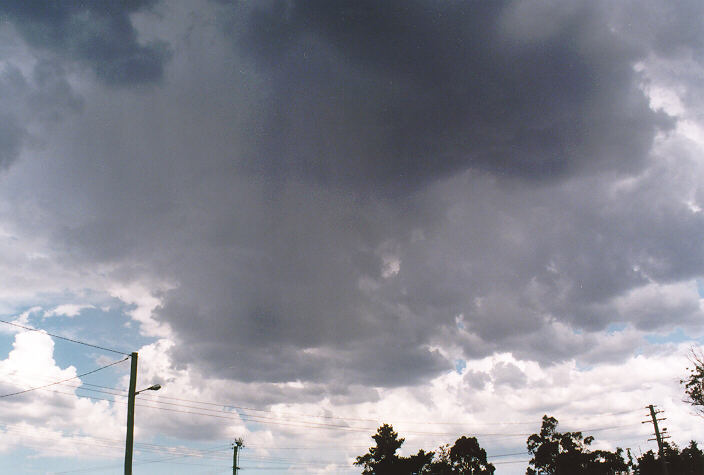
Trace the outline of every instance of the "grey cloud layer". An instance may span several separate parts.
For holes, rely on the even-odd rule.
[[[251,132],[256,141],[250,165],[258,171],[295,175],[325,183],[350,184],[387,191],[390,185],[408,189],[471,167],[502,174],[543,180],[589,170],[634,170],[647,156],[655,130],[668,127],[668,118],[649,109],[632,64],[644,53],[633,40],[610,31],[610,20],[598,2],[583,2],[561,7],[560,23],[534,18],[543,12],[506,2],[374,2],[337,1],[293,2],[256,7],[244,24],[233,31],[236,44],[253,59],[270,88],[267,117]]]
[[[23,145],[27,142],[39,142],[43,140],[31,131],[38,126],[50,127],[67,115],[80,111],[82,102],[67,81],[62,67],[57,63],[47,60],[40,60],[34,66],[29,74],[25,74],[11,61],[5,62],[0,73],[0,95],[4,99],[0,122],[0,169],[4,169],[13,163],[21,153]]]
[[[87,62],[104,82],[84,91],[84,110],[47,131],[44,139],[51,145],[12,165],[2,192],[21,212],[2,216],[29,232],[48,236],[58,257],[73,266],[113,265],[115,279],[164,279],[178,286],[165,293],[157,317],[171,324],[182,343],[173,352],[179,364],[195,364],[211,375],[258,383],[300,380],[343,401],[350,396],[348,386],[394,386],[415,383],[453,367],[434,347],[455,346],[468,358],[505,350],[546,364],[574,357],[598,362],[601,331],[617,321],[652,330],[675,324],[696,328],[697,310],[687,295],[661,307],[671,321],[643,317],[638,310],[649,297],[633,292],[653,284],[674,284],[704,274],[703,219],[684,202],[701,194],[700,167],[678,143],[656,153],[651,150],[656,133],[670,131],[674,120],[650,109],[633,65],[653,51],[666,55],[665,42],[684,44],[683,35],[671,39],[654,17],[647,32],[624,30],[623,12],[606,10],[599,2],[548,3],[450,2],[277,2],[249,7],[205,4],[188,13],[182,3],[156,22],[180,24],[182,41],[174,41],[169,78],[151,89],[127,87],[146,80],[141,68],[125,68],[120,89],[100,73],[100,62]],[[129,9],[116,17],[108,15],[106,39],[126,37],[125,62],[144,49],[127,25]],[[53,46],[42,44],[27,28],[19,30],[29,44],[48,49],[66,61],[93,61],[65,37]],[[27,25],[64,25],[72,10],[51,16],[30,10],[13,14]],[[630,337],[604,343],[609,358],[618,359],[638,343]],[[494,376],[519,385],[520,375],[503,366]],[[70,95],[55,87],[51,96],[59,103]],[[105,69],[122,63],[100,53]],[[455,324],[461,313],[464,330]]]
[[[57,54],[61,58],[77,61],[90,67],[101,80],[112,85],[133,85],[157,81],[161,78],[168,52],[164,43],[141,45],[137,38],[137,33],[130,20],[130,14],[150,6],[154,1],[109,2],[105,1],[87,2],[70,0],[57,2],[10,0],[0,5],[0,18],[13,24],[22,36],[31,46]]]

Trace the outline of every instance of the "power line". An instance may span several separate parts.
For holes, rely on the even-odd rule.
[[[252,422],[264,424],[293,427],[327,429],[335,429],[348,432],[374,432],[373,428],[332,424],[296,419],[280,418],[274,418],[261,415],[243,414],[221,409],[213,409],[161,401],[157,398],[144,401],[158,405],[137,404],[137,406],[165,411],[212,417],[229,420],[240,420],[244,422]],[[506,438],[530,436],[528,433],[507,433],[503,432],[491,433],[473,433],[479,437]],[[583,432],[599,432],[630,427],[638,424],[627,424],[602,427],[597,427],[582,429]],[[47,389],[44,390],[70,396],[85,397],[96,400],[104,400],[115,403],[119,401],[94,396],[80,395]],[[457,435],[454,433],[429,432],[413,431],[405,431],[412,435],[431,435],[438,436]],[[93,391],[114,396],[125,397],[124,395],[70,385],[80,391]],[[216,405],[220,407],[233,407],[230,405],[223,405],[212,403],[204,403],[192,401],[199,404]],[[91,386],[104,388],[116,391],[120,391],[119,389],[85,383]],[[163,405],[188,409],[195,409],[199,412],[163,407]],[[167,398],[174,400],[185,400],[178,398]],[[262,412],[272,412],[260,410]]]
[[[190,454],[181,454],[159,459],[140,461],[135,462],[133,465],[144,465],[154,463],[179,463],[170,461],[180,458],[196,457],[205,458],[211,458],[209,457],[203,457],[203,454],[218,452],[221,452],[225,450],[229,450],[229,447],[225,448],[220,447],[208,450],[202,450],[198,453]],[[66,471],[58,472],[53,472],[57,475],[62,474],[76,473],[122,467],[122,465],[105,465],[101,466],[97,466]]]
[[[25,326],[12,322],[0,319],[0,323],[4,323],[13,326],[29,331],[43,332],[50,336],[63,340],[82,345],[118,354],[124,355],[129,357],[130,353],[125,352],[100,346],[81,341],[66,337],[47,332],[46,330],[33,328]]]
[[[7,397],[21,394],[40,389],[43,389],[51,386],[56,385],[72,380],[80,378],[87,375],[92,374],[107,368],[118,364],[123,362],[129,359],[129,355],[128,357],[93,370],[73,377],[58,381],[48,384],[19,391],[2,395],[0,395],[0,398],[4,398]]]
[[[210,412],[223,413],[229,415],[237,415],[254,422],[283,421],[329,427],[350,429],[375,430],[357,427],[343,426],[291,418],[291,416],[305,417],[315,419],[331,419],[345,421],[358,421],[379,423],[380,419],[341,417],[329,415],[316,415],[291,412],[280,413],[275,411],[253,408],[230,403],[219,403],[202,401],[158,395],[151,397],[145,395],[141,398],[146,402]],[[511,424],[532,424],[536,422],[458,422],[414,421],[393,421],[398,424],[416,424],[465,426]],[[276,418],[258,415],[234,412],[228,410],[207,408],[167,402],[161,399],[194,403],[202,405],[236,409],[242,411],[250,411],[271,414]],[[630,427],[630,425],[604,427],[581,429],[582,432],[595,432]],[[636,409],[613,412],[608,412],[591,415],[594,417],[612,415],[623,415],[640,411]],[[125,393],[126,391],[122,389],[82,382],[80,386],[87,386]],[[451,435],[455,432],[438,432],[404,431],[413,435]],[[531,435],[526,433],[478,433],[479,436],[518,436]],[[112,396],[128,397],[124,394],[118,394],[76,386],[71,386],[83,391],[88,391],[108,394]],[[166,410],[158,407],[141,405],[143,407],[149,407]]]
[[[197,408],[192,406],[176,405],[179,407],[191,408],[210,412],[196,412],[151,405],[141,404],[135,404],[140,407],[164,411],[203,416],[207,416],[220,419],[259,423],[266,425],[272,425],[301,428],[337,430],[347,432],[361,432],[365,433],[374,432],[375,428],[347,426],[307,421],[295,420],[287,422],[267,417],[254,415],[240,414],[226,411],[201,408]],[[477,433],[476,436],[485,437],[521,437],[531,435],[527,433],[515,433],[511,434],[503,433]],[[440,432],[406,431],[405,433],[413,435],[454,436],[457,433]],[[44,388],[52,385],[46,385],[35,389],[41,389],[63,395],[67,396],[76,397],[76,394],[63,392]],[[110,399],[86,395],[84,396],[77,396],[97,400],[103,400],[115,403],[116,401]],[[159,401],[148,401],[150,402],[159,404]]]
[[[490,459],[496,458],[513,456],[520,455],[529,455],[529,452],[525,451],[521,452],[519,452],[503,454],[491,455],[487,455],[487,458]]]
[[[384,418],[373,419],[369,418],[358,418],[327,415],[318,415],[290,412],[281,413],[274,411],[243,406],[233,403],[202,401],[160,395],[143,395],[142,400],[175,406],[194,408],[193,406],[182,405],[160,401],[163,399],[212,406],[272,414],[283,420],[295,421],[299,419],[291,419],[290,416],[322,419],[331,419],[345,421],[366,422],[381,423]],[[394,420],[393,424],[429,425],[473,426],[480,425],[523,425],[536,424],[536,421],[523,421],[519,422],[513,421],[473,421],[459,422],[407,420]],[[598,413],[589,415],[593,417],[623,415],[640,411],[637,409],[615,412]],[[86,386],[123,392],[127,392],[123,389],[87,383],[81,383]],[[598,431],[603,429],[585,429],[581,431]],[[195,408],[200,410],[215,411],[206,408]],[[217,410],[218,411],[233,414],[229,411]],[[613,426],[609,428],[617,428],[623,426]],[[444,433],[430,433],[442,435]],[[251,417],[265,417],[263,416],[255,416]],[[88,390],[86,387],[81,389]]]
[[[206,416],[232,420],[238,420],[294,427],[329,429],[335,429],[344,431],[373,432],[376,428],[350,426],[282,417],[269,417],[261,415],[246,414],[219,409],[212,409],[195,406],[167,402],[156,399],[147,399],[146,402],[206,412],[195,412],[144,404],[137,404],[138,406],[165,411]],[[81,377],[80,376],[30,389],[23,392],[35,389],[41,389],[70,396],[77,396],[76,394],[44,389],[50,386],[63,383],[66,381]],[[435,435],[440,436],[455,435],[454,432],[405,431],[412,435]],[[80,391],[83,390],[101,392],[113,396],[126,397],[120,394],[114,394],[103,391],[78,387],[71,385],[66,385]],[[526,436],[531,434],[524,433],[514,434],[493,433],[489,434],[477,434],[487,436],[501,436],[505,435],[516,436]],[[98,400],[117,401],[91,396],[78,396]],[[233,407],[225,405],[219,407]],[[169,398],[176,400],[178,398]],[[211,405],[213,403],[204,403]]]
[[[162,458],[142,460],[138,460],[134,465],[140,465],[154,463],[178,464],[179,462],[171,461],[180,458],[195,458],[204,460],[223,461],[229,460],[229,457],[219,453],[229,450],[229,446],[224,446],[220,445],[210,449],[188,449],[180,447],[158,446],[162,448],[160,449],[149,447],[137,447],[141,451],[157,452],[155,453],[162,455]],[[80,446],[88,446],[99,447],[107,449],[122,449],[122,441],[107,439],[102,439],[109,442],[114,442],[114,445],[109,444],[92,442],[90,439],[94,439],[99,441],[99,438],[81,436],[78,440]],[[20,446],[38,449],[44,451],[55,452],[76,455],[80,453],[80,449],[72,450],[67,450],[66,448],[52,447],[44,444],[40,445],[35,445],[24,442]],[[74,473],[98,471],[102,472],[105,469],[122,467],[122,465],[103,465],[57,472],[62,474],[67,473]],[[39,435],[23,430],[6,425],[6,430],[23,433],[34,438],[41,438]],[[141,445],[157,445],[155,444],[138,444]]]
[[[308,466],[313,466],[315,462],[304,462],[297,460],[289,459],[278,457],[265,457],[249,456],[248,459],[266,464],[287,464],[291,468],[302,468]],[[192,456],[198,457],[200,455],[177,455],[173,454],[165,459],[159,459],[151,461],[145,461],[141,463],[168,463],[168,460]],[[526,455],[526,452],[517,452],[511,453],[497,454],[489,457],[490,459],[495,458],[522,455]],[[619,426],[615,426],[586,429],[588,431],[590,430],[595,431],[615,429],[630,426],[624,425]],[[495,465],[500,464],[506,464],[527,463],[527,460],[508,460],[510,461],[493,462]],[[93,470],[91,469],[79,469],[74,471],[59,473],[70,473]],[[326,465],[329,463],[337,465],[337,462],[328,462],[323,464]],[[185,411],[179,411],[171,410],[175,412],[179,412],[192,413]],[[105,468],[109,467],[97,467],[94,469]],[[159,409],[158,407],[150,406],[143,407],[153,407]],[[248,467],[253,470],[256,467]],[[211,414],[202,414],[205,415],[213,415]],[[160,408],[164,410],[170,409]],[[271,447],[275,450],[277,448]]]
[[[170,403],[157,400],[152,400],[151,402],[158,404],[166,404],[172,406],[211,412],[211,414],[199,412],[185,411],[156,406],[140,405],[141,406],[156,409],[189,414],[200,415],[230,419],[235,419],[235,415],[239,420],[293,426],[315,428],[336,428],[346,430],[368,431],[373,430],[369,428],[342,426],[338,426],[330,424],[324,424],[307,421],[295,420],[287,419],[293,422],[298,422],[298,424],[283,424],[277,420],[261,416],[242,415],[227,410],[219,409],[210,409],[202,408],[180,404]],[[633,426],[631,425],[619,425],[613,426],[584,429],[582,431],[593,431],[595,432],[623,428]],[[524,434],[493,433],[489,434],[475,434],[479,436],[497,436],[502,437],[525,436],[530,434]],[[110,393],[92,389],[76,387],[80,390],[94,391],[115,396],[125,397],[123,395]],[[212,403],[202,403],[198,401],[192,401],[199,404],[216,405],[222,407],[232,406]],[[525,454],[524,452],[513,454],[499,454],[493,457],[498,457]],[[42,389],[55,384],[62,384],[65,380],[40,387],[34,389]],[[95,385],[90,385],[96,387],[103,387],[110,390],[121,391],[118,389]],[[58,391],[51,391],[72,396],[77,395],[70,393],[62,393]],[[440,435],[444,434],[427,432],[422,434]],[[227,414],[229,417],[219,416],[213,413]],[[102,399],[104,398],[88,397],[92,399]],[[177,398],[168,398],[174,400],[180,400]],[[259,410],[263,412],[273,412],[271,411],[265,411]]]
[[[229,420],[239,420],[247,422],[293,427],[311,428],[339,430],[349,432],[373,432],[375,428],[333,424],[282,417],[269,417],[261,415],[242,413],[219,409],[213,409],[189,405],[160,401],[165,396],[160,396],[154,399],[145,398],[144,402],[157,405],[142,404],[138,403],[136,406],[164,411],[212,417]],[[523,432],[517,433],[498,432],[486,433],[470,431],[477,437],[490,437],[494,438],[511,437],[524,437],[532,434]],[[639,424],[624,424],[580,429],[581,432],[598,432],[614,430],[635,426]],[[456,432],[404,431],[408,434],[413,435],[454,436]],[[104,400],[115,403],[119,402],[112,399],[86,395],[79,395],[53,390],[45,389],[45,390],[69,396],[75,396],[98,400]],[[77,386],[66,385],[80,391],[88,391],[101,393],[116,397],[127,397],[122,394],[115,394],[104,391]],[[223,405],[212,403],[204,403],[193,401],[198,404],[215,405],[219,407],[234,407],[231,405]],[[84,383],[88,385],[119,391],[118,389]],[[178,398],[169,398],[167,399],[190,401]],[[197,411],[177,409],[174,408],[194,409]],[[271,411],[258,410],[261,411],[276,414]],[[166,405],[171,407],[162,407]]]
[[[197,449],[159,444],[147,443],[135,443],[135,447],[141,451],[149,451],[159,453],[164,453],[170,455],[177,454],[181,454],[185,456],[192,456],[196,457],[201,456],[205,453],[211,453],[218,450],[222,451],[229,450],[229,444],[221,445],[207,449]],[[123,448],[124,440],[113,439],[86,435],[78,435],[74,434],[69,436],[80,440],[82,444],[92,443],[97,446]],[[0,424],[0,427],[4,427],[6,431],[19,433],[37,439],[41,439],[45,437],[36,432],[36,431],[10,424]],[[97,443],[103,444],[110,443],[117,444],[113,446],[99,445]],[[68,435],[60,432],[62,437]]]
[[[518,460],[514,461],[510,461],[496,462],[492,462],[493,465],[506,464],[526,463],[527,463],[531,462],[529,461],[531,460]]]

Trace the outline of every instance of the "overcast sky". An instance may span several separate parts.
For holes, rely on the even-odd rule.
[[[592,434],[607,448],[653,449],[641,408],[654,403],[666,410],[673,441],[704,440],[703,424],[681,400],[688,348],[703,342],[704,318],[704,4],[700,1],[273,1],[58,2],[4,1],[0,7],[0,312],[2,319],[125,352],[140,351],[140,386],[163,383],[159,396],[181,412],[197,401],[222,403],[218,417],[137,408],[137,441],[213,452],[221,458],[179,458],[203,471],[228,471],[228,442],[245,437],[242,466],[321,473],[356,473],[348,464],[368,447],[378,422],[394,422],[411,451],[452,443],[460,435],[477,435],[490,456],[525,451],[525,438],[551,413],[569,430],[607,429]],[[0,399],[0,459],[24,473],[103,467],[95,473],[121,472],[125,399],[56,385],[63,394],[42,390]],[[4,394],[71,377],[121,357],[5,325],[0,334],[0,392]],[[80,381],[125,389],[128,362]],[[195,467],[162,462],[146,466],[155,473],[194,473]],[[524,473],[526,463],[497,465],[498,473]],[[143,448],[135,461],[167,457]],[[520,454],[493,461],[528,460]]]

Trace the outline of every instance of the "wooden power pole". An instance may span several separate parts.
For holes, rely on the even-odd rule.
[[[243,440],[242,438],[237,438],[232,445],[233,449],[233,475],[237,475],[239,469],[238,462],[239,454],[239,450],[244,447]]]
[[[664,433],[668,430],[664,427],[661,434],[658,424],[659,421],[666,420],[666,418],[659,418],[656,416],[664,411],[656,410],[654,405],[652,404],[646,407],[649,408],[651,420],[647,421],[643,421],[643,423],[652,423],[654,427],[654,432],[655,438],[650,440],[654,440],[657,442],[662,473],[664,475],[669,475],[665,458],[664,443],[664,439],[671,437]]]

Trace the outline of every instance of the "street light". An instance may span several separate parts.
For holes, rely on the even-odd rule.
[[[135,396],[141,393],[142,392],[150,390],[157,391],[162,388],[160,384],[156,384],[146,388],[135,392]]]
[[[126,439],[125,458],[124,471],[125,475],[132,475],[133,442],[134,418],[135,396],[142,392],[150,390],[156,391],[162,388],[160,384],[155,384],[139,391],[135,391],[136,387],[137,370],[138,352],[131,352],[131,367],[130,382],[128,394],[127,427]]]

